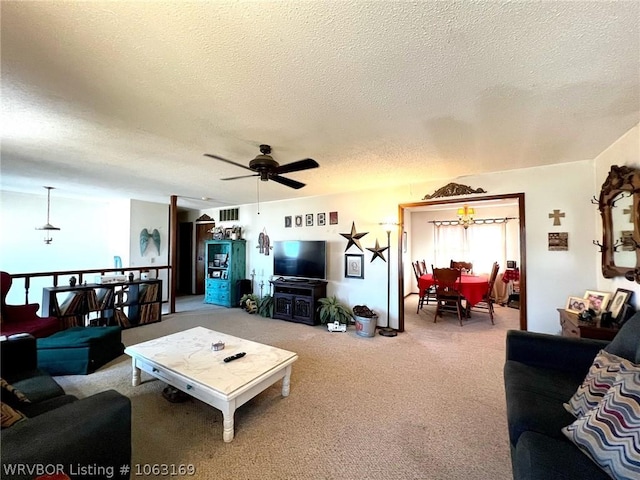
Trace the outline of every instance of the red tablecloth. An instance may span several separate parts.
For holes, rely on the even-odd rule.
[[[488,289],[488,277],[484,275],[465,275],[463,274],[461,278],[461,293],[469,303],[470,305],[474,305],[481,301]],[[434,284],[434,282],[432,274],[427,274],[420,276],[418,284],[421,292],[427,289]]]

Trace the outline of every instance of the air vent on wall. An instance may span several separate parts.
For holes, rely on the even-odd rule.
[[[220,210],[220,214],[219,219],[221,221],[237,221],[239,218],[239,208],[232,208],[230,209],[226,209]]]

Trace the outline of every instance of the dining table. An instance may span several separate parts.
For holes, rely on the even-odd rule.
[[[461,281],[460,292],[467,301],[469,306],[472,306],[482,301],[489,287],[489,279],[488,275],[461,274]],[[420,276],[418,282],[420,293],[425,291],[435,284],[432,274],[427,273]]]

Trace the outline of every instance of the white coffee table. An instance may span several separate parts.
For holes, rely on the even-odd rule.
[[[135,387],[140,384],[141,370],[202,401],[222,411],[223,415],[223,441],[228,442],[232,441],[234,434],[234,414],[236,409],[278,381],[282,379],[282,397],[288,397],[290,389],[290,378],[292,365],[298,358],[296,353],[210,330],[203,327],[196,327],[188,330],[127,347],[124,352],[132,357],[133,377],[132,382]],[[223,359],[240,352],[246,352],[245,357],[226,363]],[[224,350],[212,351],[212,344],[219,341],[225,342]]]

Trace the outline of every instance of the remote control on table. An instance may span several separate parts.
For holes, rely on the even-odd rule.
[[[237,359],[244,357],[247,354],[244,352],[240,352],[240,353],[227,357],[223,360],[226,363],[230,362]]]

